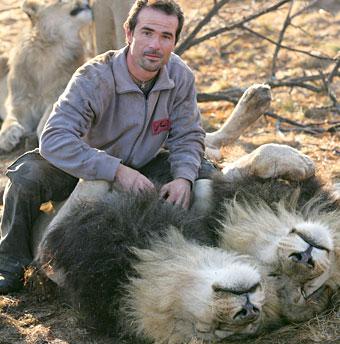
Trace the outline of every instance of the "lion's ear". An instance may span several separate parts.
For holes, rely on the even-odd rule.
[[[31,20],[33,23],[38,11],[40,6],[36,0],[24,0],[21,5],[22,9],[28,16]]]

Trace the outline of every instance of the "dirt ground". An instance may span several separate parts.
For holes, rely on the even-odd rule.
[[[94,335],[79,323],[77,316],[64,298],[55,291],[51,292],[42,285],[38,285],[33,292],[27,288],[22,292],[0,297],[0,344],[43,344],[47,343],[60,344],[103,344],[115,342],[113,338],[105,338]],[[183,57],[195,72],[199,92],[215,92],[233,87],[246,87],[254,83],[261,83],[267,81],[274,49],[272,44],[240,31],[224,34],[218,38],[206,41],[184,53]],[[222,167],[227,162],[231,161],[265,143],[271,142],[288,144],[307,154],[315,161],[318,174],[328,181],[340,181],[340,134],[337,132],[314,135],[299,131],[293,126],[288,126],[268,117],[262,117],[244,133],[234,145],[222,148],[223,159],[217,163]],[[296,19],[295,27],[288,30],[285,43],[311,51],[320,51],[334,57],[340,50],[340,1],[324,0],[319,2],[319,6]],[[320,127],[326,127],[340,120],[340,112],[329,108],[330,100],[326,94],[316,94],[301,88],[274,88],[273,93],[272,111],[283,117],[303,123],[320,123]],[[340,306],[335,304],[332,309],[307,323],[288,326],[256,340],[250,340],[242,343],[340,343]],[[26,29],[28,24],[27,18],[18,7],[20,2],[16,0],[0,0],[0,53],[6,54],[13,45],[20,31]],[[278,76],[295,76],[315,74],[318,70],[318,60],[281,49],[278,62],[279,69]],[[224,101],[200,103],[205,127],[210,131],[217,129],[225,120],[232,110],[233,104]],[[276,1],[235,1],[231,2],[210,25],[218,25],[231,18],[236,19],[249,14],[254,9]],[[268,13],[265,17],[257,19],[252,27],[271,37],[276,37],[284,19],[287,9],[287,5],[280,13]],[[214,1],[187,1],[181,0],[191,28]],[[25,140],[14,152],[0,156],[0,192],[2,192],[6,181],[4,174],[6,166],[31,145],[31,141]],[[340,77],[333,84],[333,91],[340,100]],[[3,11],[9,8],[13,10]]]

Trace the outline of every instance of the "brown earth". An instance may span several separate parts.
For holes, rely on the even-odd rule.
[[[21,343],[40,344],[51,343],[55,344],[112,343],[113,339],[103,338],[92,334],[79,323],[77,316],[61,295],[44,291],[41,284],[34,292],[26,289],[22,292],[0,297],[0,344]],[[234,30],[189,49],[183,56],[196,74],[198,90],[202,92],[214,92],[233,87],[246,87],[252,84],[265,82],[269,76],[274,48],[271,44],[240,30]],[[221,165],[251,151],[263,143],[272,142],[289,144],[312,157],[316,163],[317,173],[329,181],[340,181],[340,137],[339,132],[312,135],[297,131],[295,127],[282,125],[287,131],[281,130],[278,122],[269,117],[262,117],[232,146],[222,148],[223,158],[219,163]],[[321,0],[318,7],[294,19],[294,26],[290,27],[285,37],[284,44],[310,51],[318,51],[333,57],[340,51],[340,4],[338,0]],[[272,110],[281,116],[303,123],[320,123],[320,127],[327,127],[333,122],[340,121],[339,111],[329,109],[330,99],[326,94],[316,94],[301,88],[282,88],[273,89]],[[242,343],[340,343],[340,306],[335,304],[333,309],[304,324],[287,326],[266,336]],[[0,0],[0,52],[6,54],[13,45],[19,32],[26,29],[28,21],[26,17],[17,6],[20,2],[16,0]],[[324,68],[317,59],[285,50],[280,50],[277,77],[316,74],[319,68]],[[234,1],[230,2],[212,22],[206,30],[229,21],[233,21],[250,13],[256,8],[276,3],[276,1]],[[233,108],[232,103],[220,102],[200,103],[205,127],[210,131],[217,129],[225,120]],[[286,5],[281,11],[268,14],[251,23],[250,28],[274,39],[277,38],[287,11]],[[214,1],[182,1],[181,2],[191,25],[186,26],[191,29],[197,20],[213,5]],[[7,165],[30,146],[30,140],[25,141],[12,153],[0,156],[0,191],[5,186],[6,178],[3,174]],[[332,85],[335,94],[340,98],[340,81],[338,77]],[[14,8],[9,11],[2,11],[9,8]],[[304,2],[299,0],[298,6]]]

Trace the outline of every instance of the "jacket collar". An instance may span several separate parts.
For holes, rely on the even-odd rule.
[[[112,70],[116,85],[116,92],[119,94],[130,92],[141,92],[141,91],[132,79],[128,71],[126,56],[128,50],[128,46],[127,46],[117,51],[112,60]],[[164,65],[160,71],[159,75],[155,84],[151,91],[151,92],[171,89],[175,87],[174,81],[169,77],[167,65]],[[168,63],[171,63],[171,57]]]

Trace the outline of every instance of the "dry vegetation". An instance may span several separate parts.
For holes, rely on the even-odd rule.
[[[276,63],[275,78],[271,78],[273,57],[276,46],[269,39],[277,42],[291,3],[287,3],[278,10],[259,17],[243,27],[238,27],[203,42],[185,51],[182,56],[195,71],[199,93],[215,93],[234,88],[245,88],[254,83],[261,83],[312,75],[325,75],[333,70],[334,61],[316,58],[286,49],[280,49]],[[223,159],[221,165],[267,142],[285,143],[294,146],[313,158],[317,165],[317,173],[329,180],[340,180],[340,138],[339,131],[340,113],[339,105],[334,101],[334,97],[340,100],[340,79],[338,74],[331,84],[332,99],[324,90],[317,93],[301,87],[273,87],[272,113],[280,116],[281,120],[274,119],[271,115],[261,117],[232,147],[222,147]],[[0,298],[0,344],[19,343],[41,344],[46,343],[62,344],[71,343],[112,343],[113,340],[92,335],[77,322],[77,317],[60,295],[38,292],[34,294],[24,291],[24,292]],[[314,7],[294,18],[285,32],[282,44],[297,49],[304,50],[316,55],[334,58],[340,52],[340,0],[321,0]],[[334,305],[334,309],[304,324],[288,326],[268,335],[248,342],[253,343],[340,343],[340,305]],[[219,27],[236,22],[260,9],[279,2],[279,1],[234,0],[227,3],[202,31],[199,37]],[[1,0],[0,9],[0,51],[6,54],[13,44],[17,35],[27,24],[27,19],[20,9],[15,8],[9,12],[2,10],[18,6],[19,0]],[[200,103],[205,127],[211,132],[222,124],[234,106],[231,101],[213,101]],[[181,0],[188,18],[186,35],[218,1]],[[25,149],[23,145],[13,153],[0,157],[0,170],[4,171],[5,166]],[[303,6],[316,1],[295,1],[292,13]],[[314,133],[307,132],[305,127],[288,124],[285,119],[294,121],[313,129]],[[322,81],[309,83],[316,87],[324,87]],[[0,187],[6,182],[5,176],[0,177]],[[268,38],[264,39],[250,32],[249,29]],[[324,129],[324,133],[315,133],[319,128]],[[328,132],[329,126],[336,129]]]
[[[250,33],[246,30],[239,28],[206,41],[186,51],[183,56],[195,71],[199,92],[209,93],[218,92],[232,88],[245,88],[254,83],[261,83],[271,81],[271,71],[275,45]],[[224,147],[224,157],[228,160],[247,152],[261,144],[269,142],[287,143],[301,150],[312,157],[317,162],[318,172],[328,178],[335,178],[340,175],[339,133],[329,133],[318,135],[310,135],[300,131],[298,127],[287,125],[265,115],[253,126],[246,131],[235,147]],[[331,57],[339,56],[340,43],[339,38],[340,30],[339,26],[340,4],[330,11],[314,8],[295,18],[285,34],[282,44],[293,48]],[[334,123],[339,126],[340,110],[330,106],[332,102],[326,92],[315,93],[300,87],[273,87],[272,111],[281,116],[304,124],[319,123],[318,127],[326,128]],[[316,59],[309,56],[284,49],[280,49],[276,65],[276,80],[290,79],[305,76],[316,75],[321,72],[326,73],[332,69],[329,61]],[[234,23],[259,9],[279,1],[232,1],[220,10],[219,16],[210,25],[226,26],[225,22]],[[277,41],[288,11],[288,3],[278,11],[272,12],[260,17],[246,26],[252,30],[270,39]],[[217,101],[200,104],[204,118],[206,128],[210,131],[219,127],[233,108],[232,102]],[[198,18],[200,13],[208,10],[202,10],[201,1],[196,1],[196,9],[190,9],[191,17]],[[333,81],[333,91],[340,99],[340,83],[339,77]],[[297,1],[295,6],[301,6],[310,2]],[[206,4],[213,5],[214,1],[202,1]],[[323,5],[331,2],[321,1]],[[205,31],[211,31],[209,26]]]

